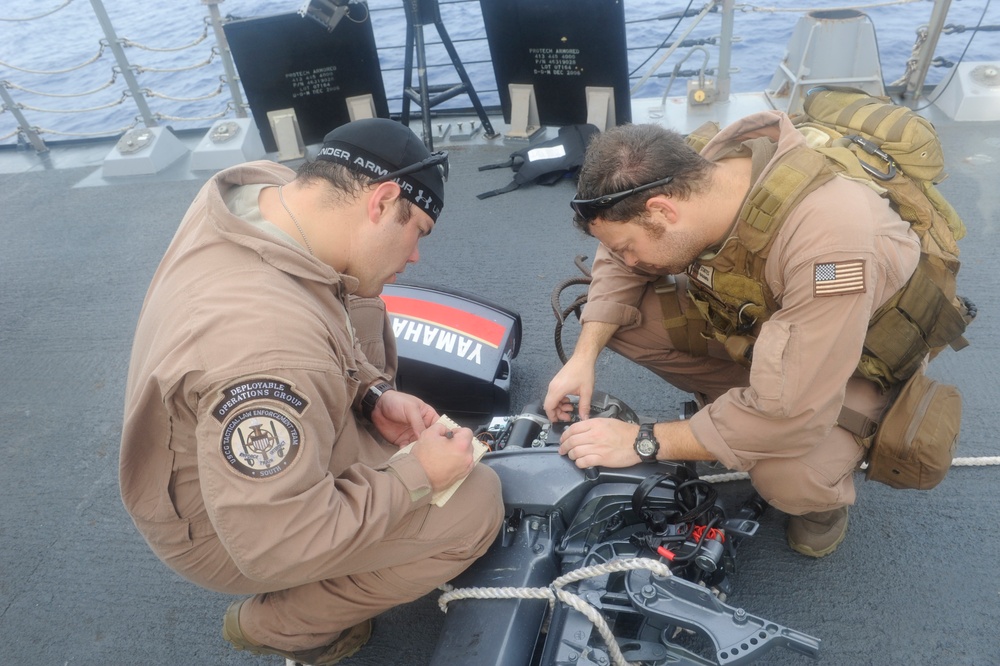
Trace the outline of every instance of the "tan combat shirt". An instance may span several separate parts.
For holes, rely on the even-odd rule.
[[[874,311],[905,283],[915,268],[919,257],[919,240],[908,224],[892,211],[886,201],[865,185],[837,177],[806,196],[789,215],[778,232],[765,267],[765,277],[781,308],[763,326],[755,345],[749,386],[734,387],[692,418],[690,424],[697,441],[729,468],[747,470],[757,459],[800,455],[821,442],[835,425],[847,391],[848,382],[858,363],[869,320]],[[630,270],[602,244],[595,257],[592,282],[582,320],[614,323],[626,328],[643,325],[636,305],[652,276]],[[765,136],[777,143],[775,155],[758,177],[758,183],[781,156],[806,141],[783,113],[771,111],[754,114],[723,129],[701,152],[708,160],[729,152],[737,143]],[[863,287],[843,292],[826,289],[820,284],[824,267],[832,265],[859,265],[863,267]]]
[[[282,184],[293,179],[293,171],[271,162],[257,162],[222,171],[205,185],[188,211],[153,278],[137,326],[128,380],[120,466],[122,498],[140,531],[160,557],[186,551],[193,538],[215,532],[241,571],[251,578],[293,585],[337,576],[338,559],[382,539],[409,512],[430,502],[429,481],[417,460],[408,454],[393,462],[389,474],[386,461],[397,449],[374,438],[356,412],[361,392],[380,376],[356,342],[345,301],[358,282],[311,257],[306,250],[233,216],[223,198],[234,186],[258,183]]]

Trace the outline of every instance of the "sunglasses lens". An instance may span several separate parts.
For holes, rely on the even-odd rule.
[[[592,199],[590,200],[572,200],[570,203],[572,209],[583,219],[588,221],[597,217],[601,209],[606,207],[599,204],[599,199]]]

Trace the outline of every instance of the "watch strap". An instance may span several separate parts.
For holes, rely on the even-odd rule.
[[[384,393],[390,390],[395,390],[392,385],[384,381],[380,381],[370,386],[364,395],[361,402],[361,411],[363,416],[370,421],[375,407],[378,401]]]
[[[655,423],[651,422],[644,422],[640,424],[640,428],[635,441],[634,448],[637,454],[643,462],[657,462],[657,453],[659,453],[660,445],[654,434],[654,429]],[[654,448],[652,454],[644,454],[639,449],[638,443],[643,440],[649,440],[653,442]]]

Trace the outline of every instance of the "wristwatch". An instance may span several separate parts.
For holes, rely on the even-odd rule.
[[[376,404],[385,392],[395,389],[392,385],[384,381],[380,381],[369,387],[363,397],[361,403],[361,411],[363,416],[370,421]]]
[[[654,423],[643,423],[640,427],[634,446],[635,451],[643,462],[656,462],[660,445],[654,434]]]

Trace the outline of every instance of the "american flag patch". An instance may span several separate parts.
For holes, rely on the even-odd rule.
[[[828,296],[863,292],[866,290],[864,269],[865,265],[864,260],[848,260],[850,261],[819,263],[814,265],[814,296]]]

